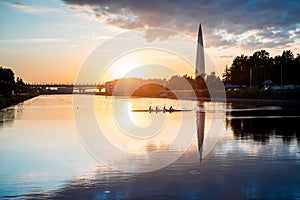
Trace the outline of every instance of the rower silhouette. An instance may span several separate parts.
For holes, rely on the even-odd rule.
[[[174,111],[174,110],[172,106],[170,106],[169,111],[170,113]]]

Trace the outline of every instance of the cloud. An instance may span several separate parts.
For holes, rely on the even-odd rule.
[[[34,13],[39,12],[47,12],[58,11],[58,9],[45,7],[34,6],[32,5],[19,2],[9,2],[8,5],[12,7],[20,9],[26,12]]]
[[[300,24],[300,2],[297,0],[284,1],[262,0],[248,0],[244,1],[232,0],[217,0],[213,1],[207,0],[162,0],[158,1],[148,0],[124,0],[120,1],[106,0],[63,0],[73,9],[82,9],[86,11],[88,16],[92,19],[103,21],[109,25],[123,29],[131,29],[148,27],[158,27],[169,28],[196,37],[199,22],[202,22],[206,46],[224,46],[237,45],[247,48],[263,48],[265,45],[269,47],[289,44],[300,38],[299,35],[292,34],[297,32]],[[146,34],[145,37],[148,41],[152,41],[156,37],[160,39],[167,38],[170,36],[160,36],[156,32],[154,35]]]
[[[112,37],[108,35],[102,35],[98,36],[100,35],[89,34],[87,35],[81,35],[80,37],[81,39],[92,40],[106,40]]]
[[[58,38],[31,38],[29,39],[14,39],[0,40],[0,44],[29,44],[46,43],[59,43],[68,41],[66,39]]]
[[[222,56],[218,56],[216,57],[223,58],[233,58],[235,56],[233,55],[220,55]]]

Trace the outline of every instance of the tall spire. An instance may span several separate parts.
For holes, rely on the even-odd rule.
[[[201,24],[200,22],[199,26],[198,37],[197,46],[197,50],[196,65],[195,78],[200,75],[205,73],[205,68],[204,51],[203,40]]]

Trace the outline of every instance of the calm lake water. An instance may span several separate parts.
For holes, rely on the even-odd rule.
[[[165,99],[137,98],[133,99],[78,95],[74,99],[72,95],[47,95],[34,98],[15,106],[0,111],[0,199],[153,199],[300,199],[300,110],[298,106],[256,105],[184,101]],[[131,112],[131,109],[146,109],[150,106],[172,106],[176,109],[185,109],[191,111],[170,113],[157,112]],[[102,135],[98,135],[99,129]]]

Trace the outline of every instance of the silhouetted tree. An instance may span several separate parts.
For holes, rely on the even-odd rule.
[[[187,90],[194,89],[195,87],[195,82],[192,77],[186,76],[188,75],[180,76],[174,75],[176,76],[172,76],[168,82],[168,83],[167,87],[173,90]]]
[[[10,95],[12,90],[14,89],[15,82],[14,79],[14,74],[12,70],[7,68],[3,68],[1,65],[0,70],[0,93],[3,95]]]
[[[29,87],[27,87],[27,86],[24,82],[22,78],[18,77],[17,77],[15,85],[15,91],[18,93],[27,92],[29,91]]]
[[[23,78],[17,77],[16,82],[17,85],[20,85],[25,86],[26,85],[22,79]]]
[[[206,80],[206,84],[209,89],[223,89],[219,86],[223,86],[221,79],[218,77],[217,77],[215,72],[211,72],[211,74],[207,76]]]
[[[281,80],[285,84],[300,84],[300,79],[297,77],[300,72],[300,57],[299,53],[295,59],[292,51],[289,50],[283,51],[282,55],[279,55],[272,58],[268,52],[264,50],[260,50],[253,53],[253,55],[248,57],[244,55],[238,56],[234,59],[230,68],[226,70],[223,76],[223,81],[227,83],[242,85],[250,85],[250,82],[255,85],[259,85],[266,80],[270,79],[276,84],[281,84]],[[251,70],[252,72],[252,77],[250,81],[250,78]]]
[[[283,84],[300,84],[299,79],[298,74],[299,76],[299,71],[300,63],[295,60],[293,53],[289,50],[285,51],[283,51],[282,56],[282,78]]]
[[[197,76],[195,79],[195,85],[196,89],[201,89],[199,90],[207,89],[207,88],[204,77],[205,77],[205,74],[204,74]]]
[[[228,71],[228,79],[231,84],[239,84],[237,85],[247,84],[247,80],[249,80],[249,57],[242,54],[241,56],[238,56],[234,59],[232,64],[229,70]]]

